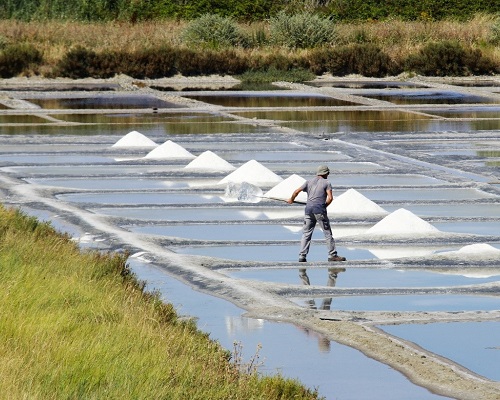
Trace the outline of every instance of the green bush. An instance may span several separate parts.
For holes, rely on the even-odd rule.
[[[221,51],[207,50],[193,50],[184,48],[178,50],[176,61],[176,71],[185,76],[191,76],[217,74],[226,75],[235,75],[243,73],[248,68],[247,61],[244,57],[239,56],[235,51],[229,49]]]
[[[358,74],[369,77],[381,77],[401,72],[397,64],[394,63],[388,55],[375,45],[369,44],[356,44],[329,49],[314,52],[310,62],[312,71],[318,73],[327,71],[336,76],[342,76],[350,74]]]
[[[498,67],[494,65],[493,61],[483,57],[481,51],[477,49],[464,48],[461,44],[455,41],[444,41],[442,42],[430,43],[423,47],[417,54],[413,54],[408,57],[405,62],[405,69],[422,75],[431,76],[464,76],[482,74],[491,74],[497,71]]]
[[[270,19],[270,39],[273,44],[284,46],[288,48],[312,48],[333,42],[335,38],[335,24],[332,20],[308,12],[293,15],[289,15],[281,11],[274,17]]]
[[[176,53],[172,48],[165,46],[158,48],[142,49],[133,53],[125,55],[122,58],[118,72],[123,73],[135,78],[152,78],[152,79],[172,76],[176,73],[176,69],[175,65],[176,61]]]
[[[67,52],[57,64],[55,74],[58,76],[67,77],[72,79],[76,79],[89,77],[104,78],[112,76],[116,73],[117,67],[116,56],[113,54],[98,55],[95,51],[87,49],[81,46],[77,46]]]
[[[490,38],[491,43],[496,46],[500,45],[500,18],[497,18],[492,25],[491,29]]]
[[[215,49],[231,47],[240,45],[244,42],[243,37],[239,30],[237,23],[228,17],[224,17],[214,14],[205,14],[200,17],[192,21],[182,33],[182,41],[188,45]]]
[[[28,69],[41,64],[43,59],[41,52],[31,45],[27,44],[14,44],[10,45],[6,45],[3,49],[0,49],[0,78],[6,78],[13,77],[27,71]]]

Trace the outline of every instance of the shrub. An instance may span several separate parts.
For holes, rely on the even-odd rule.
[[[242,43],[243,37],[239,30],[238,26],[230,17],[224,17],[214,14],[205,14],[197,19],[192,21],[182,33],[182,39],[185,44],[199,46],[206,48],[218,49],[219,48],[236,46]]]
[[[283,12],[279,12],[276,17],[271,18],[270,23],[270,39],[272,43],[290,48],[310,48],[333,42],[335,38],[335,25],[332,20],[307,12],[293,15],[289,15]]]
[[[185,76],[208,75],[212,74],[231,75],[235,75],[240,74],[248,68],[247,61],[244,57],[239,56],[235,51],[231,50],[218,51],[210,50],[193,50],[184,48],[178,51],[176,61],[176,68],[178,72]]]
[[[83,78],[92,76],[92,71],[96,61],[96,53],[81,46],[78,46],[69,50],[56,65],[56,75],[73,79]]]
[[[120,72],[139,79],[144,78],[160,78],[173,76],[176,72],[175,64],[176,54],[172,48],[165,46],[157,48],[142,49],[133,53],[125,55],[122,59],[119,71]]]
[[[327,71],[337,76],[343,76],[349,74],[358,74],[369,77],[382,77],[391,74],[396,74],[400,72],[398,67],[384,51],[372,44],[355,44],[346,46],[314,52],[310,68],[314,68],[318,72],[322,72]]]
[[[445,42],[430,43],[423,47],[417,54],[413,54],[408,57],[405,62],[405,66],[406,70],[415,72],[422,75],[433,76],[465,76],[473,74],[489,74],[493,73],[498,69],[491,60],[483,57],[481,51],[477,49],[464,48],[460,43],[453,41],[443,41]]]
[[[7,45],[0,52],[0,78],[6,78],[13,77],[22,73],[28,70],[28,68],[41,64],[43,58],[41,52],[31,45],[27,44],[15,44],[11,45]]]

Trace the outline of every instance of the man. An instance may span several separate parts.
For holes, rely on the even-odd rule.
[[[299,255],[299,262],[306,262],[314,229],[317,223],[323,231],[327,243],[329,256],[327,261],[345,261],[346,257],[341,257],[337,255],[334,239],[332,235],[329,219],[327,213],[327,207],[333,200],[331,184],[327,179],[330,172],[327,166],[322,165],[318,167],[316,176],[306,182],[294,191],[287,203],[292,204],[299,193],[303,191],[308,194],[307,199],[301,244],[301,249]]]

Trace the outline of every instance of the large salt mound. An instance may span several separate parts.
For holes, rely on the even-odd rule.
[[[205,151],[183,168],[188,169],[204,170],[223,171],[231,171],[235,170],[235,167],[214,153],[210,151]]]
[[[183,158],[195,158],[195,156],[181,146],[175,143],[169,140],[157,147],[147,154],[144,158],[155,159],[160,159]]]
[[[400,235],[407,236],[419,236],[423,234],[439,233],[439,230],[427,222],[423,220],[408,210],[401,208],[388,215],[372,227],[366,232],[366,235],[373,235],[396,236]]]
[[[245,182],[257,185],[263,185],[274,184],[282,181],[282,178],[255,160],[250,160],[228,175],[219,182],[219,184],[225,184],[230,182],[239,183]]]
[[[264,194],[264,197],[272,198],[277,199],[288,200],[291,196],[294,191],[303,184],[307,180],[297,175],[293,174],[275,186]],[[303,203],[307,202],[307,195],[305,192],[301,192],[296,198],[296,202]]]
[[[133,147],[141,147],[145,148],[152,147],[156,147],[159,145],[141,133],[136,131],[131,131],[111,146],[114,147],[124,147],[128,148]]]
[[[328,208],[328,213],[341,214],[371,215],[387,215],[387,211],[354,189],[351,188],[334,199]]]

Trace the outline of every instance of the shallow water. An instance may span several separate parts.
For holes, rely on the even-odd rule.
[[[356,104],[352,102],[339,100],[320,95],[302,95],[294,93],[278,92],[271,95],[264,94],[248,94],[244,95],[236,93],[230,93],[222,95],[186,95],[185,97],[204,102],[218,105],[226,107],[306,107],[331,106],[343,106]]]
[[[399,373],[363,355],[355,350],[328,340],[322,336],[293,325],[246,318],[242,315],[242,310],[227,302],[216,297],[208,296],[192,290],[150,265],[140,263],[131,259],[131,268],[143,279],[148,282],[147,288],[159,290],[163,299],[174,304],[179,314],[197,317],[197,326],[204,331],[210,332],[210,337],[215,338],[227,349],[233,349],[235,342],[240,343],[244,360],[248,360],[256,354],[259,346],[259,362],[263,363],[262,372],[272,374],[279,372],[285,376],[299,379],[310,387],[318,387],[319,394],[329,399],[344,399],[371,400],[375,399],[398,400],[402,398],[419,400],[434,399],[445,399],[412,384]]]
[[[443,355],[443,356],[452,358],[467,368],[492,380],[500,381],[500,340],[500,322],[463,322],[461,323],[438,323],[422,325],[409,325],[381,326],[380,328],[387,332],[411,341],[425,348]]]

